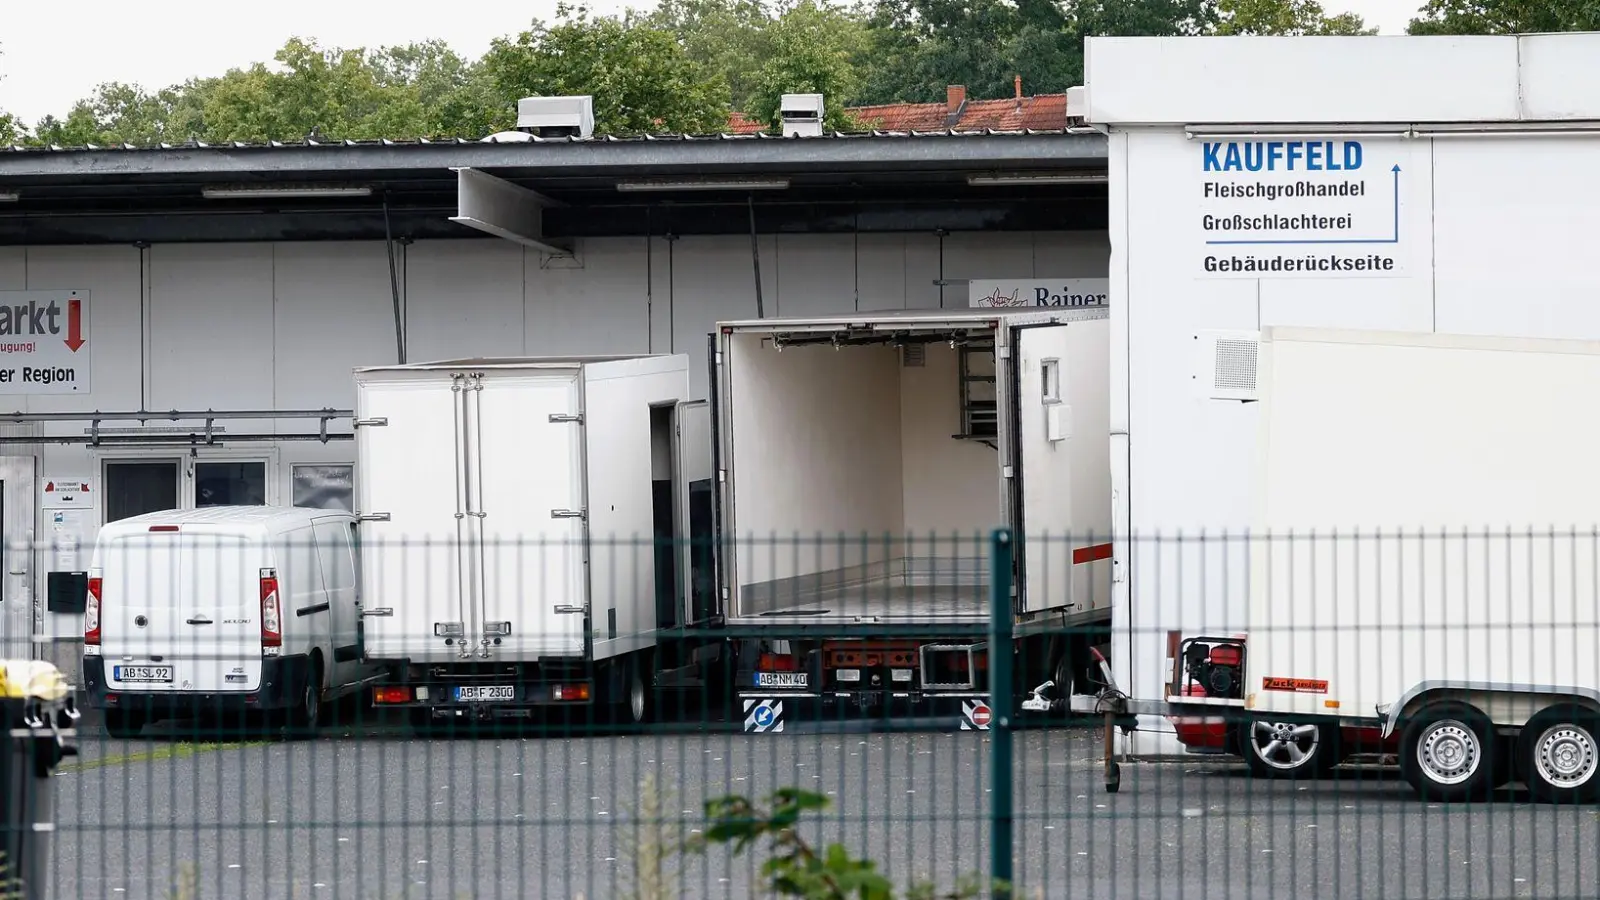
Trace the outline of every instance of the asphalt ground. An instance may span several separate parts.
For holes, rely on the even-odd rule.
[[[704,826],[703,801],[730,792],[759,798],[782,786],[824,793],[832,803],[803,832],[871,857],[900,884],[919,877],[952,887],[962,873],[987,872],[990,736],[972,732],[743,735],[735,732],[489,736],[422,739],[395,725],[334,726],[313,740],[288,740],[268,732],[219,743],[155,735],[115,742],[88,730],[56,781],[58,821],[50,896],[110,898],[623,898],[637,882],[637,859]],[[1097,728],[1019,731],[1015,736],[1016,878],[1022,896],[1051,898],[1592,897],[1600,893],[1600,808],[1536,806],[1517,788],[1483,804],[1454,807],[1419,802],[1393,769],[1358,767],[1310,784],[1259,781],[1227,759],[1125,764],[1120,793],[1103,792]],[[715,850],[668,857],[665,874],[673,897],[752,897],[762,856]],[[651,806],[647,775],[660,788]]]

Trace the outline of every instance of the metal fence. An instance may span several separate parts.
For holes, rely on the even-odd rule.
[[[1600,782],[1600,534],[1509,533],[1248,537],[1025,536],[989,534],[704,542],[594,542],[578,557],[559,545],[353,544],[286,539],[268,550],[200,537],[164,546],[165,534],[102,552],[81,587],[58,586],[40,643],[79,688],[78,755],[59,766],[49,888],[20,896],[137,898],[752,897],[781,882],[803,897],[1593,896],[1600,879],[1600,807],[1585,805]],[[308,671],[323,685],[315,713],[304,707]],[[633,687],[640,672],[651,690],[642,710]],[[875,871],[893,893],[862,891]]]

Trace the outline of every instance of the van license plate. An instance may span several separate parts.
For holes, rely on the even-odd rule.
[[[765,687],[796,688],[803,689],[808,686],[808,673],[802,672],[756,672],[756,687]]]
[[[514,686],[457,686],[455,690],[455,701],[460,702],[483,702],[512,701],[516,699],[516,690]]]
[[[114,680],[125,683],[170,683],[173,679],[173,666],[137,666],[119,665],[113,667],[113,676]]]

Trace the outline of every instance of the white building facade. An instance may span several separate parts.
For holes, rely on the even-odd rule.
[[[1159,699],[1171,671],[1172,633],[1224,635],[1243,631],[1248,611],[1250,559],[1244,536],[1254,523],[1257,420],[1254,403],[1254,346],[1263,325],[1294,325],[1486,335],[1600,339],[1600,277],[1589,249],[1600,236],[1599,99],[1590,88],[1600,76],[1600,34],[1512,37],[1192,38],[1090,38],[1087,59],[1088,118],[1109,133],[1113,470],[1119,539],[1112,653],[1118,683],[1134,698]],[[1181,750],[1168,723],[1152,716],[1131,736],[1130,753],[1163,754]]]
[[[12,551],[5,620],[14,639],[26,628],[61,663],[73,668],[82,619],[70,573],[84,572],[97,529],[105,522],[161,508],[246,503],[350,507],[356,472],[349,411],[354,404],[353,368],[395,363],[403,347],[406,361],[488,356],[650,352],[691,354],[697,395],[707,392],[707,336],[716,321],[757,315],[756,266],[766,316],[969,305],[971,281],[1103,285],[1109,252],[1104,230],[913,231],[819,234],[741,234],[581,236],[567,240],[568,253],[483,236],[394,242],[370,240],[88,243],[0,247],[0,306],[56,303],[61,309],[42,335],[4,333],[14,352],[0,354],[0,369],[72,369],[53,383],[0,377],[0,475],[4,480],[5,540],[39,544],[32,554]],[[183,412],[180,420],[129,421],[114,414]]]

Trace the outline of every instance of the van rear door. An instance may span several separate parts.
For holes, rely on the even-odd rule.
[[[108,663],[110,688],[120,691],[252,691],[259,688],[261,667],[260,612],[261,544],[245,535],[223,531],[182,529],[177,526],[153,526],[149,532],[131,532],[113,537],[102,547],[102,652]]]

